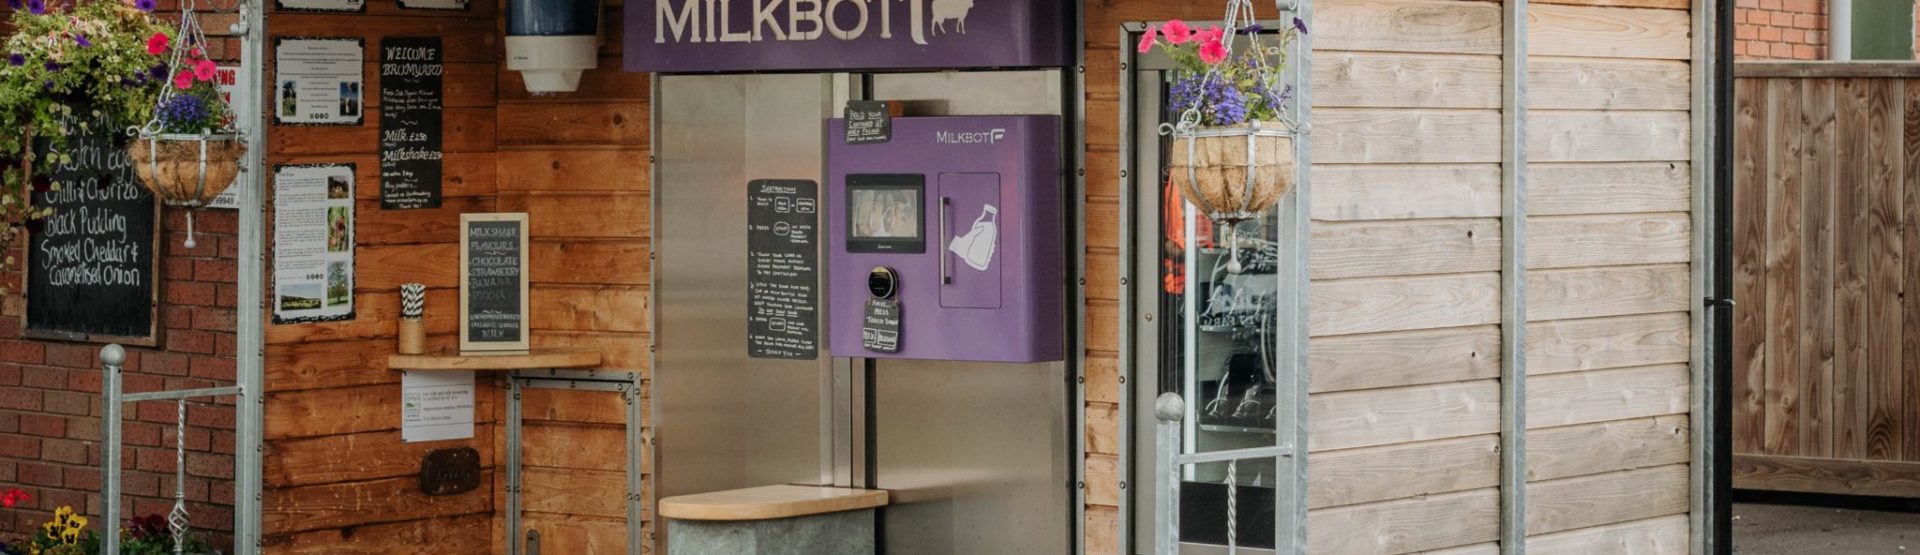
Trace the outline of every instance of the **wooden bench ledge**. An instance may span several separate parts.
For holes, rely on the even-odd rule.
[[[670,519],[719,521],[768,520],[867,509],[887,505],[889,498],[888,491],[861,489],[811,486],[776,485],[679,496],[662,499],[659,504],[659,514]]]

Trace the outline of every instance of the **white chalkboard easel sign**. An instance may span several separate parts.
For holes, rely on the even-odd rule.
[[[462,214],[460,229],[460,299],[459,348],[462,353],[485,352],[524,352],[529,350],[527,257],[528,229],[526,213],[493,213],[489,214]]]

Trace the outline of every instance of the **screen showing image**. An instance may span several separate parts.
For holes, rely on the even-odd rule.
[[[919,237],[922,229],[919,191],[915,188],[852,188],[850,192],[851,236],[860,239],[914,239]]]

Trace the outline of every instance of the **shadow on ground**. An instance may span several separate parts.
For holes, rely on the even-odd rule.
[[[1920,554],[1920,514],[1783,505],[1743,504],[1734,504],[1734,544],[1737,555],[1789,555]]]

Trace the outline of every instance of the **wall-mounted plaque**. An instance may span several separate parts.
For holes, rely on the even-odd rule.
[[[443,71],[441,39],[436,37],[392,37],[381,40],[380,113],[381,206],[384,211],[440,207],[442,201]]]
[[[92,133],[71,136],[67,147],[72,163],[39,167],[35,170],[60,186],[41,188],[32,194],[33,205],[54,210],[47,218],[30,223],[26,263],[26,335],[30,337],[152,345],[157,342],[154,320],[157,286],[157,203],[132,172],[131,164],[118,132],[125,127],[103,118],[90,126]]]
[[[808,360],[816,359],[818,347],[818,224],[819,220],[818,183],[807,180],[753,180],[748,185],[748,349],[751,357]]]
[[[529,333],[526,320],[528,309],[527,252],[527,213],[497,213],[493,214],[465,214],[461,216],[460,239],[461,310],[459,347],[461,351],[526,351],[529,347]]]
[[[274,120],[277,125],[360,125],[363,121],[364,97],[364,40],[357,38],[276,37],[274,41]]]
[[[423,457],[420,479],[422,491],[429,496],[451,495],[476,490],[480,482],[481,472],[480,456],[476,449],[469,447],[432,450]]]
[[[403,9],[454,11],[466,11],[470,9],[470,3],[466,0],[398,0],[399,7]]]

